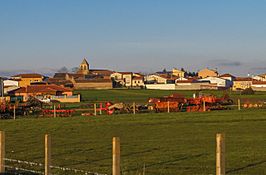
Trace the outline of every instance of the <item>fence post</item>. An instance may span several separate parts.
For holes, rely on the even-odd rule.
[[[120,175],[120,138],[118,137],[113,137],[113,164],[112,175]]]
[[[99,112],[101,112],[98,114],[102,115],[102,109],[103,105],[104,104],[100,103],[100,108]]]
[[[206,103],[204,99],[203,102],[203,112],[206,112]]]
[[[14,105],[13,114],[14,112],[13,117],[14,121],[16,118],[16,105]]]
[[[167,112],[170,113],[170,102],[168,100],[167,105]]]
[[[54,118],[56,118],[56,106],[54,104]]]
[[[241,102],[239,98],[238,101],[238,110],[241,110]]]
[[[97,104],[95,102],[94,107],[94,113],[95,117],[97,114],[97,105],[96,107]]]
[[[43,175],[51,175],[51,167],[50,169],[51,163],[51,139],[49,134],[45,134],[45,174]]]
[[[136,105],[134,101],[133,103],[133,113],[135,116],[136,112]]]
[[[223,134],[218,133],[217,135],[216,133],[216,175],[225,175],[225,135]]]
[[[4,131],[0,131],[0,171],[1,175],[3,173],[5,173],[5,133]]]

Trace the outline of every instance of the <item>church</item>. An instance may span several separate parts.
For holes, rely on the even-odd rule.
[[[113,83],[110,76],[114,72],[109,70],[103,69],[90,69],[90,65],[85,57],[79,66],[78,69],[75,73],[55,73],[54,77],[49,79],[48,82],[52,84],[56,84],[71,87],[75,89],[112,89],[113,87]]]
[[[89,73],[89,64],[86,59],[85,57],[79,67],[78,71],[75,73],[79,74],[88,75]]]

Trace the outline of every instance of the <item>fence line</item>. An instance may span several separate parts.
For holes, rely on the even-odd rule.
[[[72,171],[76,173],[83,173],[87,175],[91,174],[96,175],[106,175],[108,174],[103,174],[95,172],[87,171],[73,168],[69,168],[57,166],[50,165],[51,170],[52,169],[56,169],[64,171]],[[43,167],[44,165],[45,164],[34,162],[21,160],[13,159],[5,158],[6,161],[21,164],[32,166],[36,166]],[[15,167],[13,168],[17,168],[19,167]],[[42,174],[44,174],[43,171]],[[34,171],[33,169],[32,171]]]

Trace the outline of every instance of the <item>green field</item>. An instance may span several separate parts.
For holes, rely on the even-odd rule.
[[[6,131],[6,157],[8,158],[31,161],[42,163],[44,158],[43,154],[44,134],[49,133],[52,137],[52,159],[53,165],[81,169],[95,172],[111,174],[111,164],[112,160],[111,143],[113,135],[121,137],[121,148],[122,158],[121,167],[123,174],[135,175],[141,172],[145,163],[146,170],[145,174],[151,175],[204,174],[215,174],[215,134],[223,131],[226,135],[226,168],[227,174],[246,174],[255,175],[266,174],[266,111],[262,109],[261,110],[237,111],[221,111],[205,113],[173,113],[127,115],[123,115],[92,117],[50,118],[7,120],[0,121],[0,129]],[[72,172],[56,172],[59,174],[75,174]],[[36,168],[27,166],[23,168],[35,169]]]
[[[266,109],[249,109],[238,111],[239,110],[218,111],[202,113],[157,113],[129,115],[121,115],[89,117],[76,116],[67,118],[37,118],[31,117],[14,120],[0,120],[0,130],[6,131],[6,157],[8,158],[43,163],[44,161],[44,134],[49,133],[52,137],[52,164],[58,166],[68,168],[73,168],[106,174],[111,174],[112,160],[112,137],[117,136],[121,138],[121,169],[123,175],[136,175],[142,173],[145,165],[145,175],[174,175],[215,174],[215,133],[222,132],[226,134],[226,168],[227,174],[242,174],[257,175],[266,174]],[[159,97],[176,93],[184,94],[187,97],[191,97],[195,91],[173,91],[139,90],[92,90],[88,91],[77,91],[74,93],[81,93],[83,99],[82,104],[102,101],[147,103],[148,97]],[[262,100],[266,99],[266,93],[257,93],[251,96],[240,96],[239,93],[232,92],[228,92],[233,99],[242,98],[240,99],[250,98],[254,100]],[[12,163],[7,161],[7,165],[40,171],[43,171],[43,167],[38,167],[21,164]],[[53,173],[58,174],[79,174],[72,171],[59,171],[53,168]],[[204,93],[210,93],[220,96],[225,92],[219,91],[204,91]],[[71,107],[77,106],[81,104],[76,104]]]

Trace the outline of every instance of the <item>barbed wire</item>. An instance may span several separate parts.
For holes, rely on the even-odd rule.
[[[50,168],[59,170],[64,171],[71,171],[75,173],[81,173],[85,175],[108,175],[106,174],[102,174],[100,173],[87,171],[78,169],[64,167],[56,166],[52,166],[51,164]],[[41,163],[39,163],[28,161],[20,160],[5,158],[4,160],[11,162],[17,163],[20,164],[25,164],[31,166],[37,166],[42,167],[45,165]],[[35,172],[34,170],[29,170],[29,172],[33,172],[34,171],[35,174],[37,171]],[[23,171],[26,171],[26,169],[24,170],[22,169],[24,168],[19,168]],[[19,167],[15,167],[13,168],[17,168]],[[19,169],[17,169],[18,171]]]
[[[6,168],[13,169],[17,171],[22,171],[29,172],[37,174],[42,174],[43,175],[44,173],[40,171],[36,171],[34,170],[28,169],[17,167],[6,165],[5,166]],[[19,173],[18,173],[17,175],[23,175]]]

